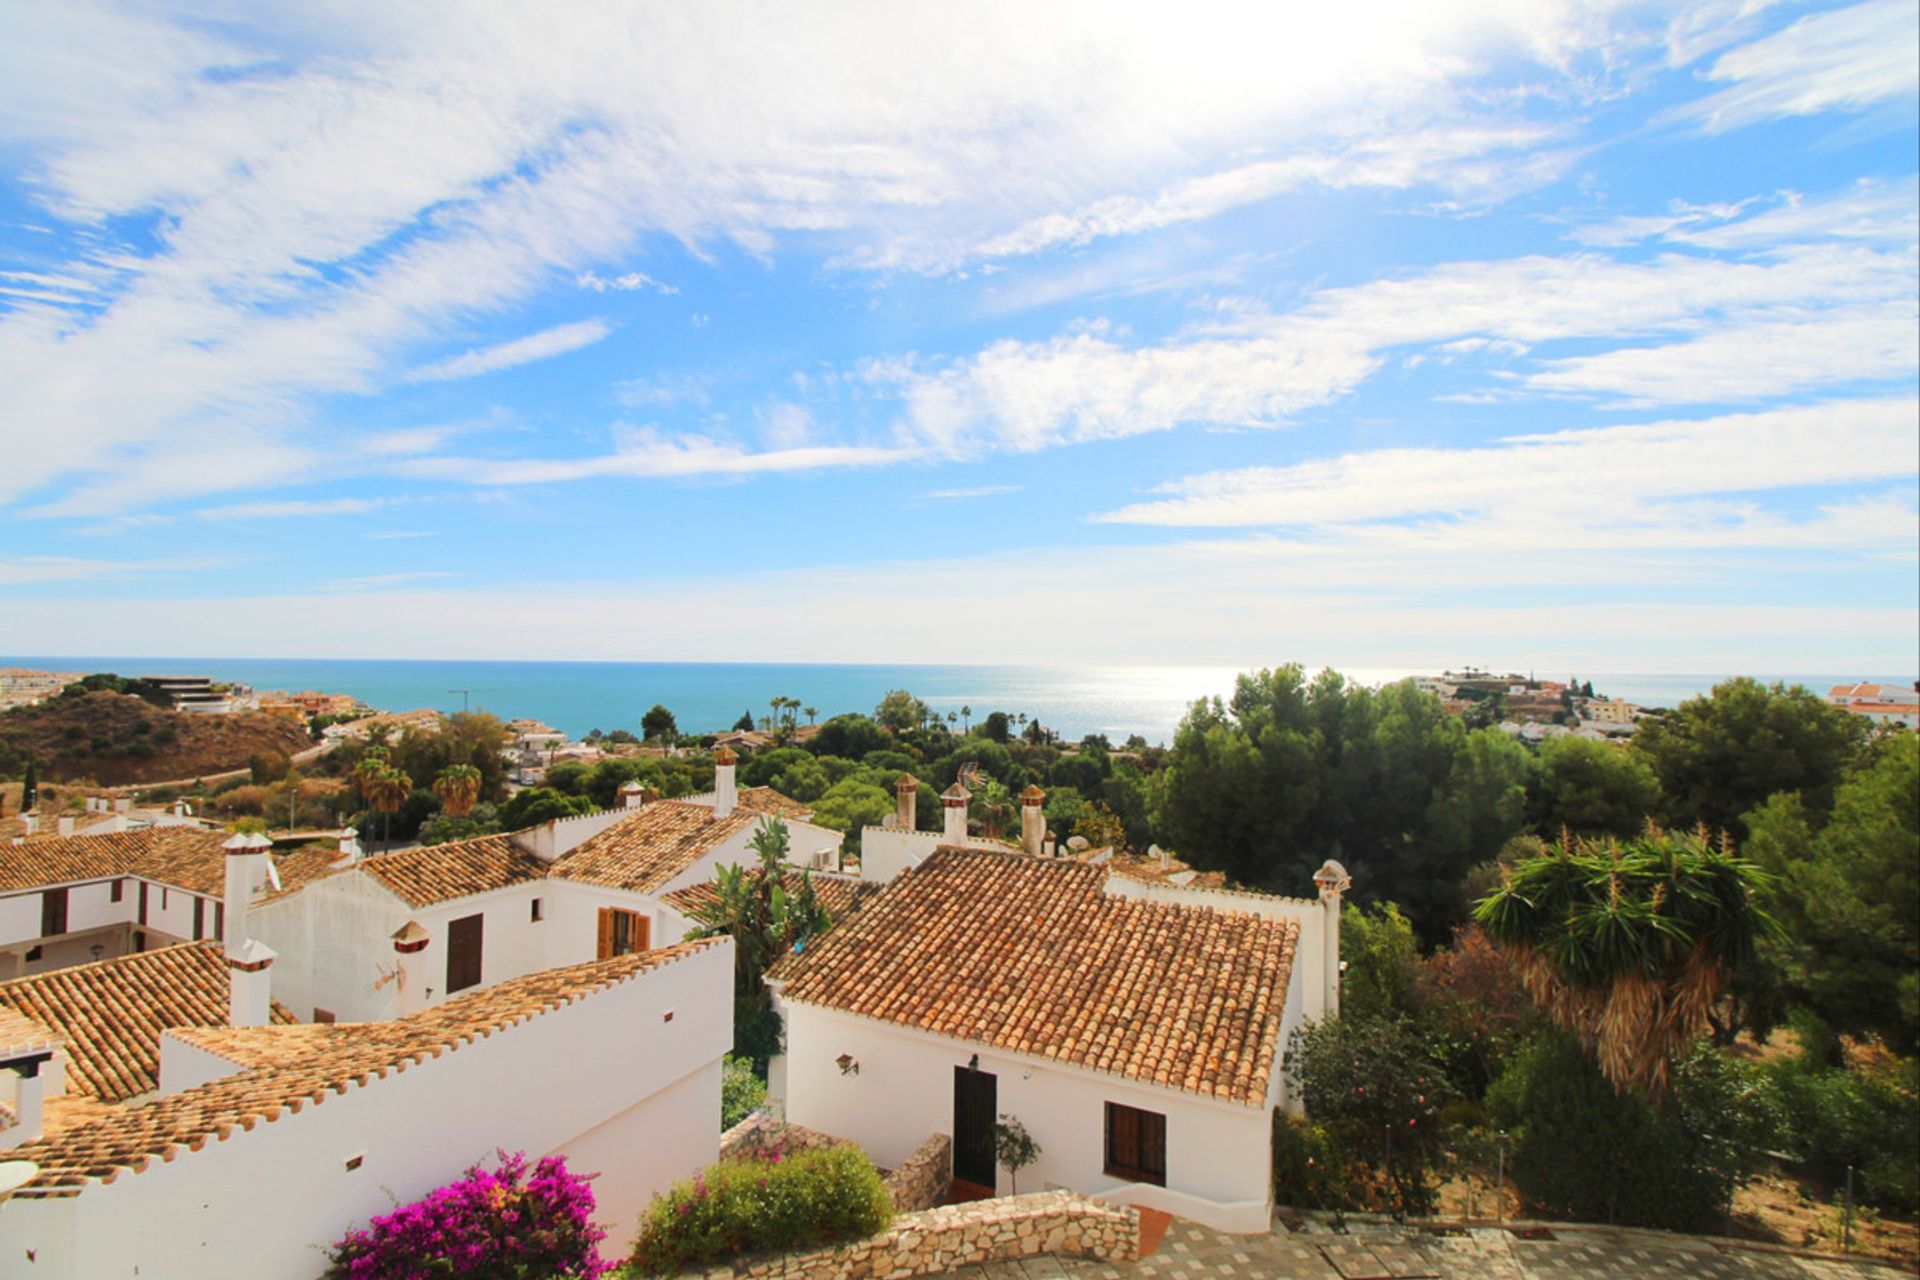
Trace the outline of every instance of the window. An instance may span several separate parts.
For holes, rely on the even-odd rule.
[[[316,1024],[333,1024],[336,1020],[335,1012],[315,1006],[313,1013],[312,1022]]]
[[[163,912],[169,908],[169,890],[163,886],[161,890],[160,899],[160,908]]]
[[[483,914],[476,914],[451,921],[449,925],[446,992],[450,994],[478,985],[482,979]]]
[[[119,903],[123,901],[124,895],[124,879],[115,879],[110,886],[110,902]]]
[[[213,936],[217,939],[224,940],[224,902],[217,901],[213,903],[214,915],[214,929]],[[239,941],[245,942],[245,938]]]
[[[68,924],[68,890],[64,888],[45,890],[43,896],[41,929],[41,937],[50,937],[66,933]]]
[[[1133,1181],[1165,1186],[1166,1180],[1165,1137],[1167,1120],[1164,1115],[1109,1102],[1106,1106],[1105,1169],[1108,1175]]]
[[[531,900],[530,915],[531,922],[541,922],[544,918],[543,898],[536,897]]]
[[[137,922],[143,926],[148,923],[149,900],[149,885],[143,881],[138,884]]]
[[[204,916],[205,900],[195,896],[193,900],[193,914],[192,937],[196,942],[204,937]]]
[[[650,918],[634,911],[603,907],[599,912],[597,959],[605,959],[650,949]]]

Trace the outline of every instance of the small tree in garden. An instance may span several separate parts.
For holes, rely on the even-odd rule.
[[[1013,1191],[1017,1194],[1017,1175],[1020,1170],[1033,1164],[1043,1151],[1017,1118],[1007,1114],[1001,1114],[994,1130],[995,1147],[998,1163],[1009,1171]]]
[[[497,1169],[470,1168],[461,1179],[348,1233],[328,1251],[327,1280],[423,1280],[428,1277],[486,1280],[502,1277],[576,1278],[594,1280],[610,1270],[596,1250],[605,1233],[590,1221],[596,1201],[588,1185],[591,1175],[570,1174],[562,1157],[544,1157],[531,1167],[524,1154],[499,1152]]]
[[[1439,1065],[1429,1057],[1418,1036],[1404,1020],[1387,1017],[1345,1016],[1306,1026],[1293,1034],[1285,1069],[1315,1126],[1323,1126],[1346,1156],[1372,1168],[1385,1182],[1386,1209],[1401,1215],[1431,1212],[1436,1193],[1427,1174],[1440,1150],[1439,1110],[1449,1088]]]

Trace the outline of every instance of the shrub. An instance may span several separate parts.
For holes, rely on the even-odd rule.
[[[1274,1196],[1277,1203],[1303,1209],[1340,1211],[1362,1207],[1351,1202],[1347,1174],[1349,1157],[1330,1128],[1288,1116],[1276,1109],[1273,1116],[1272,1148]]]
[[[595,1247],[605,1233],[590,1223],[595,1201],[585,1176],[569,1173],[562,1157],[544,1157],[530,1168],[524,1154],[499,1152],[499,1168],[489,1171],[476,1164],[459,1180],[347,1234],[328,1251],[327,1280],[426,1280],[430,1277],[578,1277],[591,1280],[608,1272]]]
[[[755,1071],[752,1061],[729,1054],[723,1060],[721,1098],[721,1129],[730,1129],[766,1103],[767,1084]]]
[[[1910,1058],[1894,1068],[1877,1071],[1817,1066],[1802,1058],[1781,1058],[1767,1065],[1784,1113],[1787,1149],[1805,1159],[1805,1169],[1830,1187],[1842,1186],[1849,1164],[1858,1172],[1857,1192],[1864,1203],[1910,1214],[1920,1209],[1920,1173],[1914,1161],[1916,1134],[1920,1132],[1920,1065]]]
[[[1702,1044],[1678,1063],[1670,1094],[1657,1105],[1630,1091],[1617,1092],[1571,1035],[1552,1029],[1539,1034],[1518,1055],[1488,1093],[1489,1110],[1514,1139],[1508,1170],[1516,1186],[1538,1209],[1553,1216],[1686,1231],[1704,1231],[1722,1219],[1734,1184],[1759,1152],[1778,1139],[1772,1093],[1760,1072]]]
[[[655,1199],[644,1217],[631,1263],[640,1274],[660,1275],[734,1255],[764,1251],[789,1251],[876,1234],[892,1220],[892,1200],[874,1166],[856,1147],[840,1145],[767,1161],[746,1161],[712,1166]]]

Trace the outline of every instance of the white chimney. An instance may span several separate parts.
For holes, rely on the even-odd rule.
[[[342,860],[350,862],[359,860],[362,850],[357,840],[357,829],[349,827],[340,831],[338,841],[338,851],[342,856]]]
[[[913,775],[904,772],[896,783],[896,803],[895,826],[900,830],[911,831],[917,829],[917,781]]]
[[[59,836],[68,837],[75,833],[76,819],[71,815],[62,815],[57,820],[57,829]]]
[[[722,818],[729,816],[736,806],[735,765],[738,756],[729,748],[721,747],[715,753],[714,811],[716,816]]]
[[[1351,884],[1351,877],[1339,862],[1329,859],[1313,877],[1323,909],[1324,985],[1324,1018],[1336,1018],[1340,1010],[1340,936],[1342,895]]]
[[[646,801],[646,789],[637,782],[629,782],[619,787],[620,808],[629,810],[643,807]]]
[[[225,856],[223,944],[230,977],[230,1021],[236,1027],[267,1025],[270,1006],[270,979],[268,971],[276,953],[247,935],[251,902],[258,888],[265,883],[268,871],[267,862],[271,841],[259,834],[233,836],[223,844]]]
[[[967,816],[971,793],[957,780],[942,796],[944,828],[943,833],[945,843],[952,845],[966,845],[968,837]]]
[[[235,1027],[256,1027],[269,1025],[271,1010],[270,966],[278,954],[257,940],[248,940],[237,948],[229,944],[226,957],[230,975],[230,1024]]]
[[[39,822],[39,815],[36,809],[28,809],[21,815],[25,835],[31,836],[37,834]]]
[[[187,803],[184,799],[176,799],[172,808],[173,816],[183,818],[190,816],[190,810]]]
[[[116,797],[113,801],[113,808],[114,812],[122,814],[130,813],[132,809],[132,797]]]
[[[1030,856],[1041,856],[1046,830],[1043,808],[1046,794],[1036,785],[1029,785],[1021,794],[1021,829],[1023,850]]]

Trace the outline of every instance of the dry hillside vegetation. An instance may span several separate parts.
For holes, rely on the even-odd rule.
[[[304,726],[284,718],[257,713],[194,715],[163,709],[133,696],[98,690],[76,697],[62,697],[0,715],[0,744],[38,759],[43,781],[91,780],[109,786],[193,778],[247,766],[254,753],[273,752],[290,755],[312,745]]]

